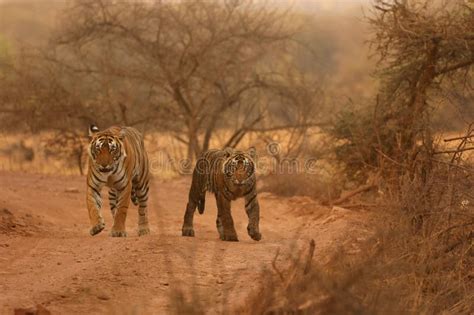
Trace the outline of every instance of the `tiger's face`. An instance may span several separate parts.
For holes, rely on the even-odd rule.
[[[119,137],[113,135],[107,134],[101,134],[99,133],[92,136],[89,152],[93,162],[99,171],[105,173],[111,172],[115,170],[119,164],[123,157],[125,157],[125,153],[123,148],[123,144]]]
[[[235,151],[232,155],[228,157],[223,166],[224,170],[225,179],[233,185],[237,186],[241,186],[252,183],[254,179],[255,167],[254,161],[250,155],[244,152],[239,151]]]

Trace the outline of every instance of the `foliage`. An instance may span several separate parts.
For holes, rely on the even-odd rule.
[[[374,132],[373,120],[373,116],[370,110],[366,108],[357,109],[350,105],[348,108],[336,114],[333,123],[327,131],[334,139],[333,148],[336,160],[344,165],[344,173],[349,181],[363,182],[366,178],[366,173],[376,167],[378,161],[377,154],[374,149],[377,142],[376,136]]]

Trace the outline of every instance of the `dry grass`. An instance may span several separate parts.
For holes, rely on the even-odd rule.
[[[57,133],[49,132],[42,132],[37,134],[0,134],[0,170],[17,171],[46,174],[77,175],[80,171],[78,165],[78,156],[74,153],[68,154],[74,148],[53,148],[50,144],[58,138]],[[151,164],[151,171],[154,176],[163,179],[170,179],[180,176],[186,156],[186,145],[178,141],[173,134],[164,132],[146,134],[145,143]],[[243,138],[238,147],[239,149],[245,150],[251,147],[256,147],[259,158],[259,174],[264,175],[270,173],[273,161],[267,149],[268,144],[278,143],[282,156],[292,155],[291,148],[295,147],[291,133],[287,131],[275,131],[270,133],[250,132]],[[210,142],[210,148],[222,148],[231,134],[232,130],[223,130]],[[84,134],[82,139],[83,145],[83,151],[80,158],[84,169],[87,170],[87,138]],[[315,135],[310,139],[305,140],[306,147],[311,146],[320,139],[319,135]],[[30,149],[34,152],[34,159],[28,160],[25,156],[25,148]]]
[[[319,174],[311,174],[303,173],[291,174],[285,173],[276,175],[274,174],[266,176],[262,178],[262,187],[259,191],[266,192],[270,192],[277,195],[286,197],[299,196],[307,196],[323,202],[328,202],[338,197],[341,193],[341,189],[342,183],[338,181],[337,177],[326,176]]]

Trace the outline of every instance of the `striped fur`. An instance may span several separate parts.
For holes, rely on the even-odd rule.
[[[87,206],[92,227],[90,231],[90,235],[96,235],[104,229],[105,225],[101,210],[102,204],[101,191],[104,186],[109,187],[109,202],[114,220],[110,235],[116,237],[126,236],[125,223],[128,208],[131,200],[139,208],[138,232],[140,236],[149,234],[147,205],[149,186],[149,163],[142,136],[137,130],[131,127],[111,127],[103,131],[98,131],[97,127],[91,125],[90,132],[91,139],[89,149],[89,165],[87,179]]]
[[[259,231],[259,206],[257,198],[255,166],[254,158],[256,153],[253,148],[247,152],[239,151],[228,148],[224,150],[210,150],[203,153],[198,159],[193,174],[188,203],[186,209],[182,231],[182,236],[194,236],[193,220],[196,207],[201,215],[204,211],[206,190],[215,194],[218,210],[218,216],[216,222],[217,229],[222,240],[229,241],[238,241],[231,213],[231,201],[235,200],[241,197],[245,197],[245,209],[249,219],[247,230],[251,238],[257,241],[261,239],[261,235]]]

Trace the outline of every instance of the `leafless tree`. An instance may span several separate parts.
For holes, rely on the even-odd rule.
[[[375,51],[380,57],[381,69],[380,74],[383,80],[378,106],[376,130],[384,130],[387,145],[381,145],[381,150],[400,163],[412,163],[422,150],[429,154],[433,151],[433,138],[431,124],[433,103],[429,103],[433,97],[441,95],[448,82],[459,85],[466,89],[472,89],[472,69],[474,62],[474,9],[464,1],[425,1],[415,0],[395,1],[375,0],[373,16],[370,21],[374,30],[374,36],[371,43]]]
[[[47,57],[64,68],[77,74],[87,74],[89,80],[99,82],[106,99],[110,102],[114,95],[118,95],[115,105],[125,122],[130,124],[128,113],[135,121],[152,123],[163,130],[172,131],[177,139],[187,145],[189,159],[209,148],[212,137],[223,128],[232,130],[227,142],[229,146],[236,146],[246,133],[256,128],[285,127],[314,123],[315,118],[310,111],[303,116],[294,115],[295,108],[301,107],[301,81],[293,78],[300,76],[288,57],[297,30],[288,12],[249,0],[226,1],[140,2],[102,1],[76,1],[66,13],[63,26],[53,41],[56,49]],[[128,85],[129,95],[139,95],[132,99],[119,94],[127,94],[124,87]],[[314,88],[304,92],[308,100],[308,91],[318,90]],[[306,104],[317,104],[317,100],[312,100]]]

